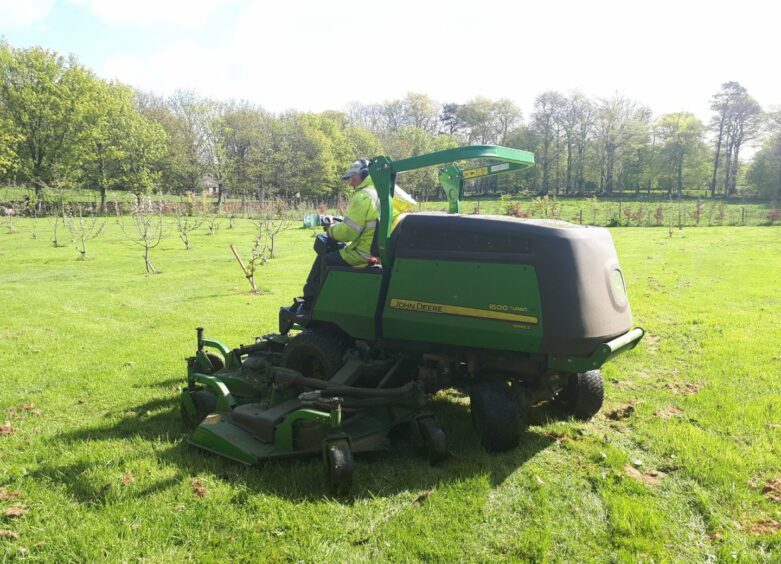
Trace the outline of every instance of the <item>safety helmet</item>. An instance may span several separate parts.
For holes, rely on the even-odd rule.
[[[360,158],[352,163],[348,170],[341,176],[342,180],[349,180],[349,178],[355,175],[360,175],[362,180],[369,176],[369,172],[368,168],[372,161],[364,158]]]

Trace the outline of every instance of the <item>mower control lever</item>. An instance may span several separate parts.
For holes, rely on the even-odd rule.
[[[320,225],[328,225],[339,222],[343,221],[343,216],[338,216],[326,214],[320,214]]]

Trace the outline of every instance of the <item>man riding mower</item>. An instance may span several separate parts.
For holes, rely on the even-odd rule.
[[[181,395],[184,420],[195,427],[190,443],[250,465],[272,458],[321,454],[332,490],[345,494],[352,482],[352,453],[385,448],[389,431],[400,425],[408,427],[433,464],[447,454],[444,432],[425,409],[426,395],[446,387],[469,390],[473,424],[483,446],[492,453],[517,447],[529,406],[546,401],[578,418],[589,419],[601,409],[604,393],[600,367],[615,356],[636,346],[644,331],[634,328],[624,280],[609,231],[552,220],[523,220],[509,217],[458,214],[466,180],[523,170],[534,164],[532,153],[498,146],[469,146],[394,161],[385,156],[355,163],[356,191],[344,221],[327,229],[332,238],[351,241],[345,248],[319,254],[319,277],[305,293],[311,307],[280,308],[280,332],[257,338],[253,344],[232,349],[199,333],[197,354],[188,361],[188,384]],[[393,214],[397,175],[429,166],[440,167],[439,180],[448,199],[450,213]],[[378,264],[369,267],[370,256],[379,256]],[[376,230],[376,254],[370,251]]]
[[[314,248],[316,256],[303,290],[303,297],[294,302],[295,314],[307,315],[310,311],[324,274],[328,267],[364,267],[378,263],[375,234],[380,214],[380,201],[369,173],[370,160],[361,158],[353,162],[348,170],[342,176],[355,191],[350,199],[346,217],[323,216],[322,222],[325,235],[318,236]],[[395,218],[412,208],[418,202],[396,185],[393,204]]]

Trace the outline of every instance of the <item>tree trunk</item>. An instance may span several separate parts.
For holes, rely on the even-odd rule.
[[[777,197],[780,204],[781,202],[781,143],[779,146],[779,177],[778,192]]]
[[[151,262],[150,257],[150,247],[147,245],[145,245],[145,256],[144,254],[146,270],[147,275],[152,274],[156,274],[157,272]]]
[[[739,166],[739,159],[740,145],[736,144],[734,151],[733,158],[733,163],[731,167],[731,178],[728,185],[728,193],[732,195],[737,193],[736,182],[737,184],[737,177]]]
[[[100,188],[100,192],[101,200],[100,205],[101,213],[106,216],[107,210],[107,191],[105,187],[106,186],[104,186]]]
[[[681,158],[677,164],[677,194],[680,199],[683,195],[683,163]]]
[[[725,165],[724,188],[724,195],[726,196],[731,192],[729,191],[731,172],[733,143],[732,139],[728,139],[727,148],[725,156]]]
[[[549,172],[550,168],[549,153],[549,146],[550,142],[547,136],[543,145],[543,164],[542,187],[542,194],[547,196],[549,189]]]
[[[719,131],[717,139],[717,144],[714,159],[713,173],[710,187],[711,197],[715,196],[716,191],[717,171],[718,171],[723,133],[723,129],[726,115],[726,110],[722,115],[720,122]]]
[[[561,146],[559,133],[557,131],[556,140],[556,149],[555,153],[556,157],[556,187],[555,194],[559,194],[561,191],[561,171],[560,146]]]

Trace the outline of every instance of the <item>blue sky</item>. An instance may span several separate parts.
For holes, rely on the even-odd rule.
[[[571,0],[520,1],[412,0],[264,2],[253,0],[0,0],[0,35],[15,47],[39,45],[73,55],[101,76],[166,95],[182,87],[210,97],[247,99],[273,111],[343,109],[352,101],[376,102],[401,96],[408,91],[424,92],[443,102],[463,102],[476,95],[513,98],[528,116],[535,96],[549,88],[567,92],[576,88],[591,96],[609,96],[617,92],[649,105],[656,113],[689,110],[707,120],[709,98],[725,80],[738,80],[766,107],[781,105],[781,81],[776,70],[778,8],[758,0],[736,2],[688,0],[643,2],[612,0],[577,1]],[[729,30],[730,48],[718,49],[723,31]]]
[[[166,45],[191,39],[204,43],[213,42],[224,43],[234,27],[240,11],[238,2],[221,2],[205,3],[195,10],[204,15],[184,24],[176,16],[163,15],[144,17],[146,9],[154,10],[154,3],[146,2],[132,11],[138,15],[131,18],[124,11],[111,12],[110,2],[106,2],[107,8],[95,7],[101,3],[60,0],[0,0],[0,16],[5,8],[9,14],[17,13],[16,19],[12,15],[6,22],[0,17],[0,34],[14,47],[40,45],[65,54],[75,54],[81,63],[100,73],[108,59],[130,54],[142,57],[151,57],[165,49]],[[178,1],[176,12],[187,3]],[[38,9],[20,7],[37,5]],[[208,41],[202,40],[201,36],[208,36]]]

